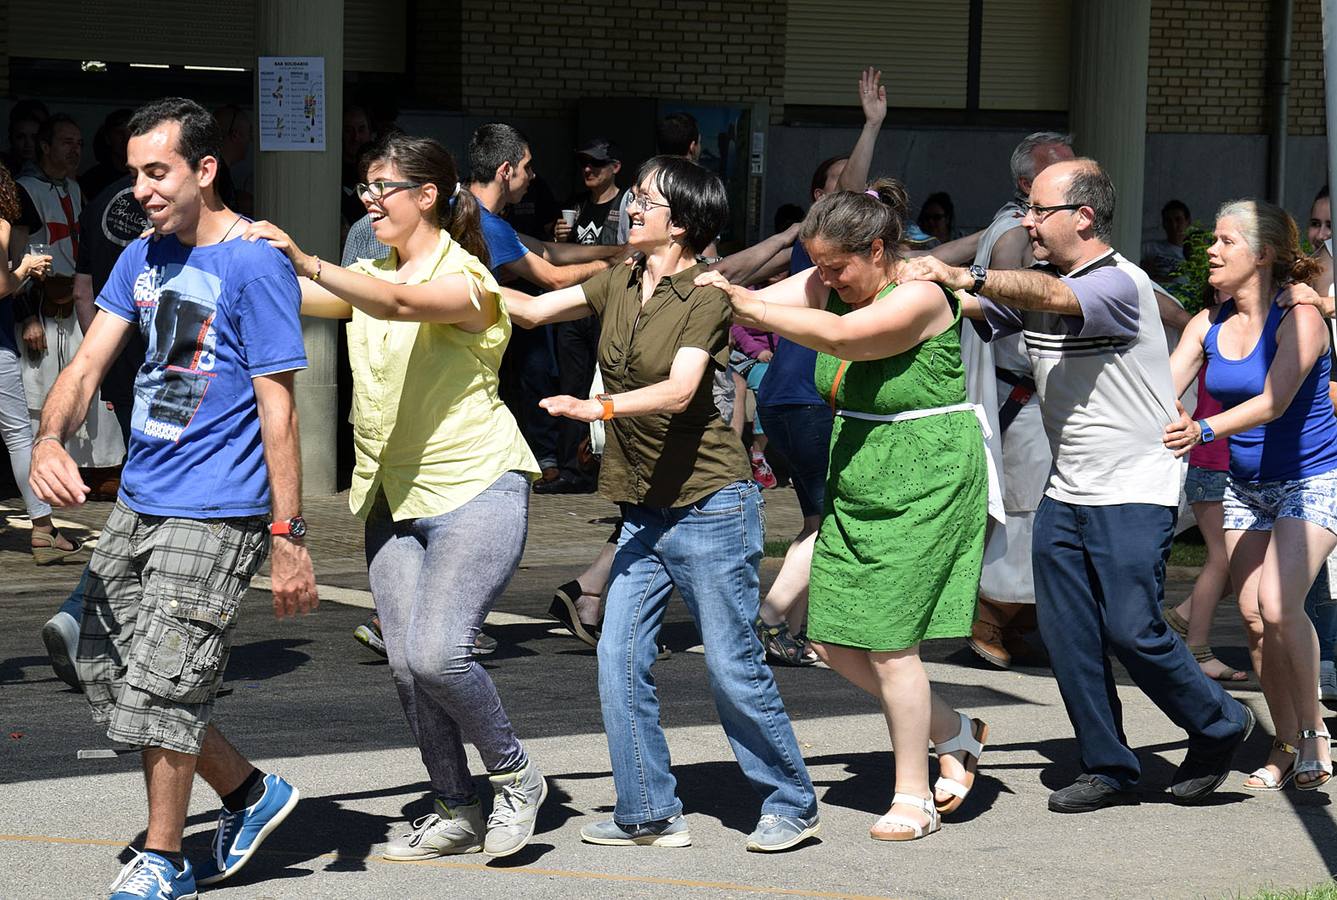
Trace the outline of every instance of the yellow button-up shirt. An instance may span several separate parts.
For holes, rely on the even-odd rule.
[[[447,324],[379,320],[355,310],[347,327],[354,388],[352,408],[356,457],[350,493],[350,509],[365,520],[379,491],[384,493],[394,521],[445,514],[477,496],[507,471],[516,470],[536,477],[540,470],[511,413],[498,398],[498,370],[512,327],[496,282],[485,266],[443,231],[434,253],[408,283],[423,283],[445,275],[466,274],[475,296],[493,294],[500,310],[498,320],[481,333],[471,333]],[[360,260],[350,269],[387,280],[396,280],[397,254],[379,261]]]

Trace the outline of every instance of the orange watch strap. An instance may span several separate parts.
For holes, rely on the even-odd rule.
[[[610,421],[614,416],[614,404],[611,395],[604,393],[596,396],[602,405],[603,411],[601,418],[602,421]]]

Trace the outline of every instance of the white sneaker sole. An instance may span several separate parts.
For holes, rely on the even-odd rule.
[[[201,886],[207,886],[219,883],[235,874],[245,866],[264,841],[286,818],[295,807],[300,798],[300,792],[296,787],[292,787],[292,793],[288,801],[260,831],[252,841],[250,845],[235,863],[217,875],[197,879],[197,883]]]
[[[411,855],[407,854],[395,855],[388,852],[383,853],[382,859],[394,862],[412,862],[448,856],[469,854],[482,852],[483,848],[481,843],[462,847],[445,848],[431,852],[422,853]]]
[[[682,832],[658,835],[649,835],[633,838],[599,838],[590,836],[582,831],[580,835],[582,842],[602,846],[647,846],[669,848],[682,848],[690,846],[692,842],[690,832]]]
[[[751,840],[746,843],[746,850],[753,852],[777,852],[789,849],[816,835],[820,832],[821,825],[820,821],[801,832],[793,838],[781,844],[767,846]]]
[[[530,820],[528,831],[520,842],[514,846],[500,851],[487,850],[486,838],[481,850],[493,858],[502,858],[513,854],[525,847],[532,838],[537,822],[537,815],[548,795],[548,788],[546,777],[541,776],[542,784],[540,798],[534,808],[535,816]]]

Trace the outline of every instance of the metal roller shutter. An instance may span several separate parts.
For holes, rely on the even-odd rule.
[[[857,105],[857,80],[860,69],[870,64],[881,68],[891,106],[919,108],[964,108],[966,104],[969,12],[970,0],[844,0],[839,4],[826,0],[788,0],[785,58],[785,104],[840,106]]]
[[[1068,108],[1069,86],[1071,0],[984,0],[981,49],[979,102],[981,109],[1062,111]]]

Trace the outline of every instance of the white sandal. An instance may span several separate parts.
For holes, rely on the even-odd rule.
[[[1280,792],[1296,773],[1296,760],[1292,760],[1290,764],[1281,770],[1280,777],[1274,776],[1266,766],[1261,767],[1251,773],[1242,785],[1244,789],[1256,792]],[[1296,748],[1280,739],[1275,739],[1272,748],[1294,756],[1298,759],[1298,752]],[[1251,778],[1258,784],[1249,784]]]
[[[963,751],[968,755],[962,762],[968,780],[964,783],[945,777],[939,777],[934,785],[935,792],[942,791],[953,795],[950,800],[943,802],[934,801],[937,813],[945,815],[959,808],[973,787],[977,767],[989,733],[988,725],[979,719],[971,719],[963,713],[958,713],[960,720],[960,730],[956,736],[946,741],[934,744],[934,749],[939,758],[954,752]]]
[[[876,840],[901,842],[920,839],[939,830],[940,826],[940,817],[931,798],[925,798],[914,795],[896,793],[893,798],[892,807],[898,804],[916,807],[924,812],[929,818],[928,824],[922,824],[907,816],[889,812],[881,817],[870,830],[870,836]],[[908,831],[892,829],[910,829]]]
[[[1304,760],[1299,760],[1297,755],[1297,760],[1293,772],[1295,776],[1295,786],[1298,790],[1307,791],[1316,790],[1324,785],[1331,779],[1333,772],[1333,766],[1331,762],[1323,763],[1316,759]],[[1330,740],[1331,735],[1325,730],[1307,730],[1299,731],[1298,741],[1320,738]],[[1321,776],[1304,782],[1300,781],[1299,775],[1317,775]]]

